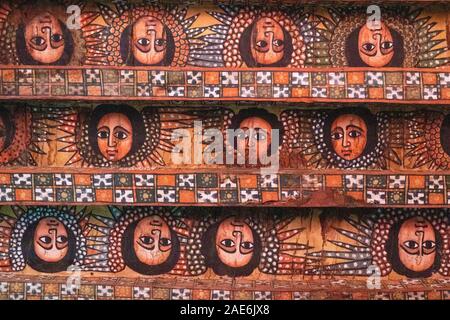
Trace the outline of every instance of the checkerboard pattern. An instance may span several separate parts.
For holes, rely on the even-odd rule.
[[[9,204],[15,203],[58,204],[83,203],[94,204],[137,204],[158,205],[162,203],[173,204],[222,205],[248,204],[259,205],[277,203],[285,205],[301,205],[314,197],[314,193],[330,192],[346,199],[354,204],[365,206],[381,205],[385,206],[406,205],[412,206],[423,205],[432,207],[450,204],[450,175],[396,174],[353,174],[349,173],[341,174],[237,174],[181,172],[176,174],[142,173],[94,173],[90,174],[70,173],[0,173],[0,203]],[[329,205],[335,205],[331,198],[327,197],[330,201]],[[315,203],[308,202],[309,207]]]
[[[274,71],[269,69],[259,70],[229,71],[218,69],[209,69],[173,71],[123,68],[116,69],[81,67],[54,70],[50,68],[29,69],[18,66],[14,68],[0,69],[0,97],[16,98],[60,98],[95,99],[106,97],[128,100],[132,97],[142,99],[226,99],[235,98],[240,100],[265,99],[275,99],[292,100],[310,98],[316,100],[322,99],[376,101],[382,100],[391,101],[450,101],[450,73],[445,70],[409,71],[405,69],[401,71],[355,71],[351,69],[337,72],[331,69],[318,72],[308,70],[296,71],[285,69]],[[25,74],[27,81],[23,81]]]
[[[382,281],[380,289],[376,290],[367,289],[365,280],[349,280],[345,279],[333,280],[322,280],[304,279],[297,281],[253,280],[237,281],[233,284],[210,279],[195,282],[188,279],[186,281],[188,287],[172,287],[173,283],[156,279],[150,282],[134,278],[116,278],[112,279],[87,277],[78,285],[68,285],[63,276],[56,278],[47,275],[35,276],[20,274],[16,274],[12,276],[0,276],[0,300],[7,300],[169,300],[296,300],[340,299],[369,300],[450,300],[450,284],[444,280],[435,279],[432,282],[420,279],[413,289],[399,280]],[[339,281],[339,285],[333,288],[333,281]]]

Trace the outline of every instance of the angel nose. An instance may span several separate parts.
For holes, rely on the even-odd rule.
[[[108,146],[111,147],[112,147],[116,145],[116,139],[112,136],[111,135],[108,139]]]

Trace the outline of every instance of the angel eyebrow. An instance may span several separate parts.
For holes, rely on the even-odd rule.
[[[157,226],[159,227],[163,225],[162,222],[160,222],[156,220],[157,221],[153,220],[149,223],[151,226]]]
[[[240,222],[231,222],[231,225],[237,227],[243,227],[244,225],[244,223]]]
[[[98,128],[97,129],[97,130],[106,129],[109,131],[109,127],[107,126],[103,126]]]
[[[117,129],[121,129],[126,132],[129,133],[130,133],[128,130],[121,126],[116,126],[114,129],[115,132]]]
[[[345,128],[348,129],[355,128],[361,130],[359,131],[363,131],[363,129],[362,128],[355,125],[349,125]]]

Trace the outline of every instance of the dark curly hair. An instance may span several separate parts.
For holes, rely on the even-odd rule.
[[[445,116],[440,129],[440,139],[441,145],[443,149],[446,154],[450,155],[450,114],[449,114]]]
[[[6,149],[12,142],[15,132],[15,128],[12,114],[9,110],[3,107],[0,107],[0,117],[2,120],[5,127],[5,133],[4,131],[5,140],[5,144],[3,148],[4,149],[0,149],[0,152]]]

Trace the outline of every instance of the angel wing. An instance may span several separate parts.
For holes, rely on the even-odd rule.
[[[413,169],[414,169],[426,166],[430,169],[438,169],[445,170],[450,167],[450,156],[444,151],[441,140],[441,133],[442,127],[445,117],[443,113],[436,111],[416,111],[405,114],[406,120],[406,143],[405,147],[406,151],[405,157],[409,162]]]
[[[307,251],[313,248],[307,244],[299,243],[293,240],[305,229],[300,227],[289,227],[296,217],[295,215],[278,215],[271,218],[272,222],[270,227],[267,228],[263,241],[263,247],[259,269],[262,273],[281,275],[286,275],[303,274],[304,270],[316,259],[306,257],[305,254],[299,253],[299,251]]]

